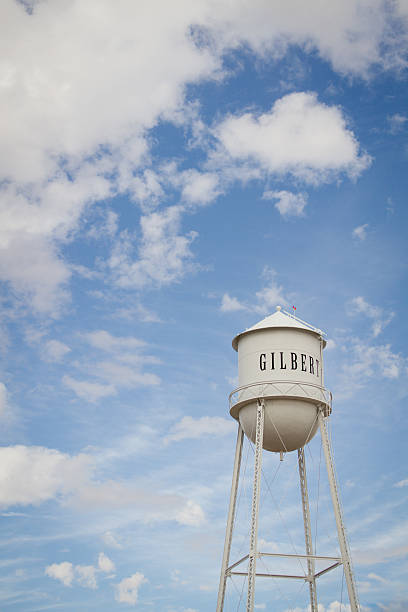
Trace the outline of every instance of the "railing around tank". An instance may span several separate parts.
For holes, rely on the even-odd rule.
[[[316,384],[298,381],[278,380],[274,381],[268,381],[252,383],[239,387],[231,392],[229,396],[229,405],[231,410],[238,404],[244,402],[248,402],[259,397],[262,398],[284,397],[296,399],[308,399],[318,404],[322,404],[324,416],[330,416],[332,409],[332,392]],[[251,393],[245,393],[249,391],[250,389]]]

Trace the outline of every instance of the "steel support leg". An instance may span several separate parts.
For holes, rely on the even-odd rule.
[[[229,562],[234,520],[235,515],[237,494],[242,453],[243,439],[243,431],[241,426],[239,423],[237,438],[234,463],[233,474],[227,523],[226,533],[224,546],[222,566],[219,587],[219,588],[216,612],[223,612],[227,575],[227,570]]]
[[[326,427],[323,411],[320,410],[318,414],[321,435],[326,464],[332,500],[336,522],[340,549],[344,570],[348,592],[351,612],[359,612],[360,608],[351,562],[351,558],[348,546],[345,528],[343,520],[335,474],[330,443]]]
[[[251,521],[250,546],[248,568],[248,585],[247,608],[247,612],[253,612],[254,608],[255,582],[256,576],[256,563],[258,551],[257,548],[258,522],[260,494],[260,486],[262,462],[263,435],[264,427],[265,408],[263,400],[258,400],[257,410],[256,427],[255,455],[254,466],[254,476]]]
[[[302,507],[305,533],[306,555],[313,555],[313,551],[311,526],[309,500],[308,495],[305,458],[304,453],[304,448],[300,448],[298,451],[298,460],[300,484],[302,500]],[[314,559],[308,558],[307,562],[308,572],[308,577],[310,597],[310,608],[311,612],[318,612],[317,594],[316,590],[315,573],[315,564]]]

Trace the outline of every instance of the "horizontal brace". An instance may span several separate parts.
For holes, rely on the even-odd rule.
[[[316,573],[314,577],[317,578],[321,576],[331,570],[336,568],[337,567],[343,563],[340,561],[331,566],[317,573]]]
[[[249,558],[249,555],[250,554],[246,555],[242,558],[236,562],[232,565],[228,567],[226,571],[229,571],[243,562]]]
[[[332,560],[341,563],[342,559],[340,557],[322,556],[312,555],[292,554],[270,553],[265,553],[259,552],[258,555],[261,556],[279,557],[290,558],[302,558],[306,559],[325,560]]]
[[[309,577],[304,575],[303,576],[297,575],[284,575],[278,574],[260,573],[256,573],[256,577],[263,577],[280,578],[301,579],[307,581],[309,580]],[[234,575],[247,576],[249,572],[228,572],[228,575]]]

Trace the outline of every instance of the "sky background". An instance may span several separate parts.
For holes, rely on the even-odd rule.
[[[407,95],[408,3],[404,0],[263,1],[259,0],[137,0],[2,0],[0,7],[0,382],[0,608],[6,612],[52,610],[204,612],[215,610],[237,426],[228,414],[228,395],[237,384],[237,364],[231,338],[281,306],[326,332],[325,382],[334,395],[331,429],[337,470],[361,603],[365,612],[402,612],[408,609],[408,561],[407,370]],[[282,461],[271,452],[265,456],[260,535],[262,550],[294,553],[304,547],[295,452]],[[319,435],[307,450],[313,530],[318,554],[338,554]],[[257,585],[255,609],[306,612],[309,594],[304,584],[263,580]],[[246,441],[232,559],[247,549],[252,448]],[[317,581],[322,612],[347,612],[347,593],[340,568]],[[228,584],[225,612],[244,609],[243,583],[236,579]]]

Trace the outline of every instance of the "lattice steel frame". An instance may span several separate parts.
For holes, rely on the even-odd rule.
[[[298,450],[298,462],[305,533],[306,555],[258,552],[257,547],[258,523],[262,458],[262,445],[265,414],[264,397],[257,397],[257,410],[254,473],[251,520],[250,545],[249,553],[231,565],[229,563],[242,453],[243,431],[239,423],[232,484],[222,565],[216,612],[223,612],[227,578],[234,575],[248,577],[247,612],[254,612],[255,577],[286,578],[304,580],[309,583],[311,612],[317,612],[316,579],[343,564],[350,604],[351,612],[360,612],[360,609],[340,502],[330,442],[325,421],[331,412],[331,393],[324,389],[326,400],[317,406],[318,418],[338,535],[341,557],[313,555],[312,541],[305,461],[303,448]],[[303,575],[273,574],[256,572],[256,560],[262,557],[273,557],[306,559],[308,572]],[[335,562],[317,573],[315,573],[315,560]],[[247,571],[236,571],[237,567],[248,560]],[[277,387],[276,394],[282,396],[282,391]],[[237,389],[230,396],[230,403],[232,396],[241,390]],[[265,383],[266,386],[280,384],[276,383]],[[258,384],[246,386],[261,386]]]

